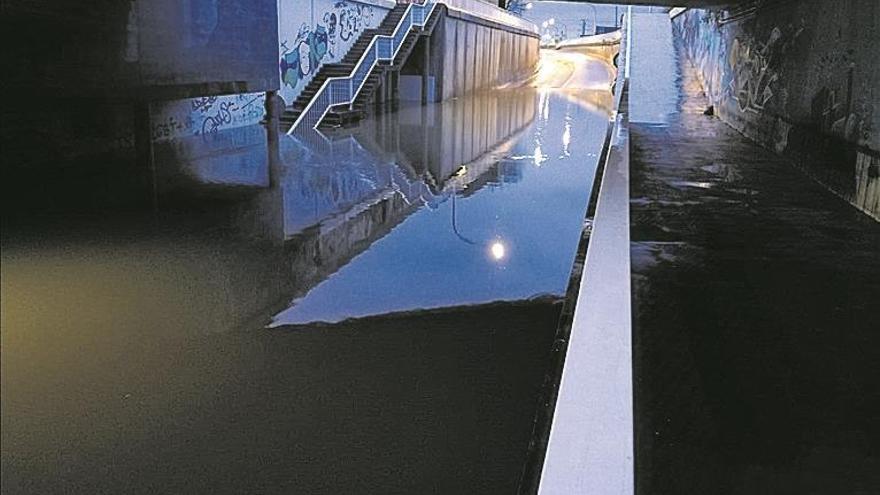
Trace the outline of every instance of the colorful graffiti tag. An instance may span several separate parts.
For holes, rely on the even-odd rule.
[[[280,63],[281,77],[283,83],[291,87],[295,87],[307,76],[312,73],[313,69],[318,67],[328,51],[328,34],[324,26],[318,25],[312,30],[304,23],[291,48],[282,55]],[[283,49],[288,49],[286,41],[281,44]]]
[[[730,85],[731,96],[737,101],[741,111],[747,111],[758,112],[764,109],[766,105],[774,95],[774,86],[779,78],[776,67],[783,54],[794,39],[802,32],[803,28],[797,30],[787,37],[787,41],[783,41],[784,37],[783,31],[776,26],[771,32],[766,42],[761,43],[739,38],[735,39],[729,53],[729,65],[732,69],[733,75]]]
[[[324,12],[319,23],[312,27],[303,22],[293,42],[286,40],[281,42],[281,55],[279,64],[282,83],[291,88],[295,88],[310,75],[314,73],[325,60],[334,60],[343,56],[343,44],[354,41],[356,34],[373,25],[374,15],[372,6],[339,1],[333,4],[332,9]]]
[[[760,113],[776,95],[776,85],[780,78],[780,65],[787,51],[804,30],[803,21],[798,25],[791,24],[785,28],[774,27],[763,42],[748,34],[743,33],[731,39],[720,33],[719,28],[723,16],[718,13],[696,10],[684,15],[687,20],[678,24],[689,51],[689,55],[698,67],[711,98],[715,101],[730,99],[736,102],[738,109],[742,112]]]
[[[219,96],[206,96],[198,98],[159,103],[155,104],[151,111],[153,113],[152,138],[157,141],[195,135],[206,135],[213,134],[223,129],[255,124],[259,122],[265,114],[265,93],[243,93],[243,94]]]

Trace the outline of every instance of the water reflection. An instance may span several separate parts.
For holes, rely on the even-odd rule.
[[[412,105],[363,123],[360,127],[328,135],[313,133],[290,136],[267,133],[263,126],[251,126],[157,144],[155,151],[159,231],[82,247],[62,246],[57,253],[60,259],[74,252],[75,264],[59,261],[85,285],[103,286],[128,303],[110,308],[94,297],[92,306],[76,303],[83,312],[117,315],[119,325],[134,332],[145,325],[173,332],[217,331],[269,322],[274,324],[328,321],[389,312],[525,298],[544,293],[563,293],[571,264],[608,115],[589,96],[544,92],[526,88],[468,97],[426,107]],[[33,272],[20,248],[4,245],[4,278],[20,287]],[[155,320],[133,323],[125,308],[136,314],[153,314],[161,306],[169,321],[157,326]],[[59,322],[33,321],[21,332],[38,332]],[[107,273],[127,275],[117,280],[100,278]]]
[[[157,185],[161,193],[171,194],[179,190],[184,194],[213,189],[229,191],[236,188],[265,188],[270,186],[268,142],[267,133],[262,126],[255,125],[208,134],[160,142],[155,145],[154,156],[157,166]]]
[[[224,287],[228,298],[251,301],[247,315],[265,314],[285,300],[293,303],[272,318],[272,325],[323,321],[400,311],[528,298],[542,293],[562,294],[574,255],[607,117],[596,97],[522,89],[468,97],[426,107],[413,105],[367,121],[357,128],[326,135],[315,132],[266,138],[255,128],[225,131],[209,137],[178,142],[159,152],[162,190],[173,196],[186,192],[238,199],[225,207],[223,216],[240,239],[279,246],[280,254],[269,257],[272,268],[263,271],[258,291],[249,277],[234,277],[247,282],[238,287]]]
[[[401,195],[400,208],[388,210],[384,218],[394,217],[394,226],[372,236],[370,245],[343,263],[334,263],[332,272],[276,316],[272,324],[338,321],[345,318],[410,310],[526,298],[545,293],[561,294],[565,287],[579,236],[596,162],[596,151],[603,138],[608,115],[580,103],[576,99],[532,90],[519,90],[493,95],[479,95],[429,107],[412,106],[376,119],[345,135],[374,152],[375,163],[389,164],[411,189],[414,180],[425,184],[420,195],[405,197],[394,186],[392,196]]]
[[[529,401],[532,388],[521,388],[533,369],[540,377],[541,353],[552,337],[555,313],[535,321],[533,309],[483,309],[413,332],[408,323],[361,322],[345,331],[253,332],[271,323],[299,322],[526,297],[565,290],[607,118],[600,101],[586,92],[541,95],[534,89],[517,89],[425,107],[409,107],[334,135],[280,136],[256,125],[156,144],[150,177],[129,155],[31,171],[9,188],[22,190],[5,210],[2,241],[2,429],[4,486],[55,486],[70,482],[99,492],[150,480],[210,480],[220,486],[254,486],[247,474],[276,472],[301,476],[305,487],[324,486],[324,466],[387,447],[389,416],[404,449],[392,446],[385,461],[391,471],[419,456],[427,437],[408,434],[407,427],[460,446],[473,424],[513,422],[504,416]],[[480,448],[490,445],[495,459],[512,451],[507,430],[472,442]],[[367,459],[343,466],[352,479],[377,473]],[[257,465],[239,469],[242,449],[256,452]],[[503,399],[484,393],[506,380],[513,384]],[[512,333],[481,332],[486,321],[499,322]],[[526,406],[522,419],[526,439],[533,411]],[[42,476],[46,473],[71,473],[71,479]],[[421,353],[413,353],[412,342],[427,344]],[[351,436],[366,435],[353,450]],[[178,483],[165,491],[188,492]],[[401,369],[412,383],[400,385]],[[434,316],[413,320],[434,325]]]

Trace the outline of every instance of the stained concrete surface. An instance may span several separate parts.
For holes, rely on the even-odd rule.
[[[880,370],[878,352],[880,321],[880,225],[819,186],[780,158],[759,147],[703,111],[708,104],[694,72],[677,51],[672,56],[680,68],[667,82],[678,89],[678,112],[664,124],[632,123],[631,188],[636,457],[637,494],[880,493]]]

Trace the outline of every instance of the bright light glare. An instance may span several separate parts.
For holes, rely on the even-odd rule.
[[[497,241],[492,244],[490,249],[492,255],[495,260],[500,260],[504,258],[505,254],[505,246],[501,242]]]
[[[548,22],[550,26],[555,24],[555,18],[550,18]]]
[[[525,5],[525,9],[528,10],[533,8],[533,4],[532,3],[528,3]]]

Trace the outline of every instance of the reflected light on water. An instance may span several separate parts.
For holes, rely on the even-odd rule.
[[[506,253],[506,249],[503,243],[498,240],[491,245],[490,250],[492,256],[494,260],[500,261],[505,257]]]
[[[562,136],[563,152],[566,157],[570,155],[569,151],[569,147],[571,140],[571,124],[570,120],[566,120],[564,131]]]

